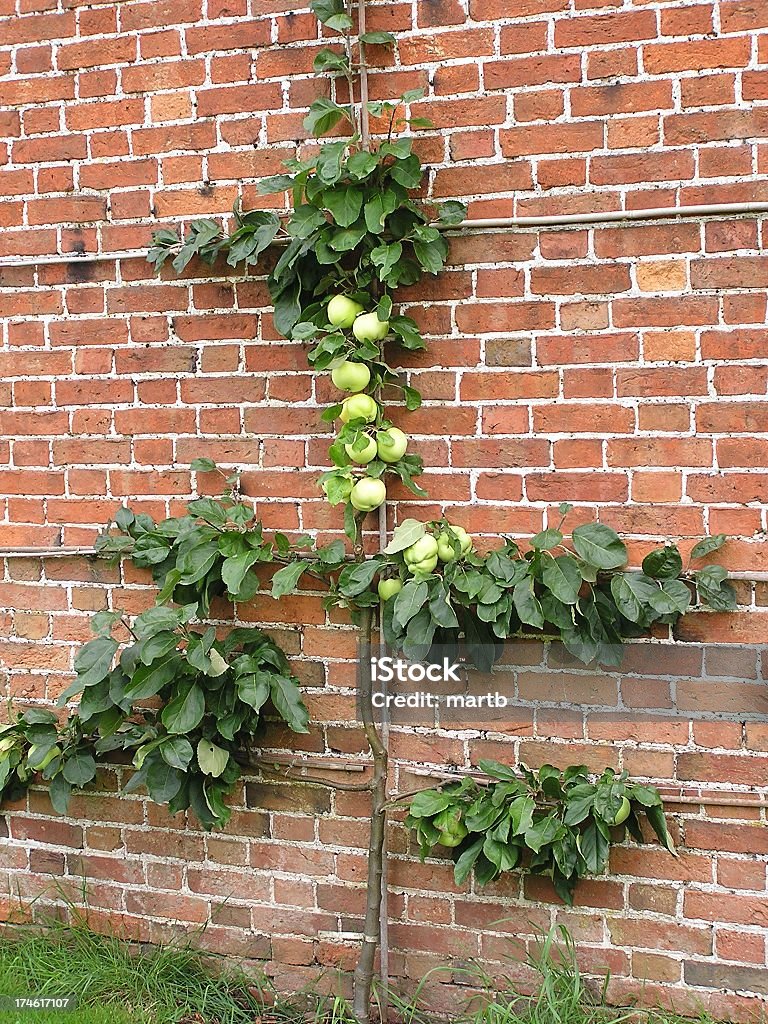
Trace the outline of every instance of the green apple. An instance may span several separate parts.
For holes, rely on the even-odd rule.
[[[630,801],[625,797],[623,797],[620,807],[614,818],[613,824],[618,826],[624,823],[629,816],[631,809]]]
[[[402,458],[406,451],[408,443],[408,437],[403,431],[396,427],[390,427],[377,433],[378,456],[381,460],[387,463],[394,463],[398,461]]]
[[[403,554],[406,564],[421,561],[426,558],[430,558],[438,553],[438,544],[435,538],[431,534],[427,534],[404,550]]]
[[[434,817],[432,824],[441,831],[437,843],[450,848],[457,847],[467,836],[468,830],[461,818],[461,809],[456,807],[449,808]]]
[[[384,483],[380,480],[368,477],[364,477],[354,485],[349,499],[354,508],[363,512],[370,512],[383,504],[386,499],[386,488]]]
[[[386,579],[380,579],[378,585],[378,591],[379,597],[382,602],[387,601],[401,591],[403,586],[402,582],[396,578],[388,578]]]
[[[342,407],[339,417],[342,422],[346,423],[356,419],[362,419],[366,422],[372,422],[376,419],[379,410],[376,401],[370,396],[366,394],[354,394],[343,400]]]
[[[343,295],[336,295],[331,298],[327,307],[327,314],[329,322],[332,326],[344,329],[351,327],[356,317],[363,312],[363,307],[353,300]]]
[[[353,334],[358,341],[372,343],[378,342],[384,339],[387,335],[389,331],[389,321],[380,321],[376,312],[371,312],[362,314],[356,318],[352,326]]]
[[[455,526],[451,526],[441,533],[438,538],[438,556],[440,560],[446,563],[452,562],[457,556],[452,542],[451,535],[458,541],[460,548],[460,553],[459,557],[462,557],[470,551],[472,546],[472,540],[463,528]]]
[[[370,370],[364,363],[345,361],[331,371],[331,377],[335,386],[341,390],[351,392],[361,392],[370,384],[371,375]]]
[[[369,436],[365,436],[366,443],[365,447],[356,450],[355,446],[358,442],[344,445],[346,452],[350,459],[354,462],[362,465],[370,463],[377,455],[377,445],[375,440]]]
[[[416,575],[427,575],[436,569],[438,558],[438,542],[432,535],[428,534],[403,551],[405,563],[410,572]]]

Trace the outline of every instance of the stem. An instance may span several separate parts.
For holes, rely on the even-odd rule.
[[[373,755],[371,826],[369,842],[367,890],[367,904],[360,957],[354,973],[354,994],[353,1013],[358,1024],[370,1024],[370,1006],[376,954],[380,935],[380,928],[387,792],[387,752],[381,741],[374,719],[372,701],[372,683],[370,661],[373,616],[371,608],[363,608],[361,612],[360,637],[360,695],[364,730]]]
[[[364,150],[370,150],[370,126],[368,104],[368,90],[367,67],[365,55],[365,45],[360,37],[366,33],[366,21],[365,0],[358,0],[358,41],[360,60],[359,66],[360,98],[361,145]]]
[[[350,118],[354,130],[356,134],[361,134],[362,130],[362,121],[355,112],[354,90],[353,61],[352,41],[351,32],[349,31],[344,34],[344,43],[348,66],[344,76],[348,84]],[[347,0],[346,7],[346,11],[351,21],[353,14],[353,0]]]

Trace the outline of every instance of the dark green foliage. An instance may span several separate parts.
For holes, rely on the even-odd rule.
[[[438,533],[449,525],[444,521],[425,524],[408,519],[399,526],[386,550],[389,561],[406,586],[395,600],[384,605],[382,616],[387,643],[413,657],[425,657],[438,629],[440,643],[453,643],[463,636],[470,657],[478,668],[488,670],[494,652],[506,638],[540,632],[560,639],[572,655],[587,663],[617,664],[623,640],[643,636],[656,623],[671,625],[692,605],[694,593],[706,608],[734,609],[736,596],[721,566],[709,566],[692,572],[684,571],[678,549],[670,544],[646,556],[644,570],[654,569],[655,575],[624,570],[628,554],[622,540],[613,530],[601,524],[585,524],[572,531],[572,547],[568,546],[560,529],[549,529],[530,539],[531,548],[523,554],[515,541],[507,539],[502,547],[483,557],[473,551],[437,568],[415,583],[401,552],[427,533]]]
[[[535,772],[520,764],[519,771],[494,761],[481,761],[478,767],[494,780],[485,787],[469,777],[418,793],[410,802],[406,825],[415,830],[423,860],[436,845],[453,848],[455,881],[461,885],[473,871],[480,885],[492,881],[503,872],[522,866],[534,873],[549,876],[562,899],[570,905],[575,887],[581,877],[603,874],[607,870],[610,847],[614,839],[624,840],[624,828],[639,842],[644,841],[640,823],[643,813],[661,843],[674,854],[674,847],[666,829],[660,794],[654,787],[631,783],[626,772],[619,774],[608,768],[595,780],[585,766],[572,766],[563,771],[546,764]],[[615,825],[616,816],[626,812],[625,798],[629,803],[629,812],[621,825]]]

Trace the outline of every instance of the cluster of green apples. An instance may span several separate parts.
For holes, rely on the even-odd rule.
[[[342,391],[350,393],[343,400],[339,417],[344,424],[359,420],[366,425],[362,438],[353,444],[344,445],[351,462],[361,466],[367,465],[377,458],[389,465],[398,462],[406,452],[408,441],[407,435],[397,427],[377,428],[376,424],[381,419],[381,409],[374,397],[366,392],[371,382],[371,371],[365,362],[346,359],[332,369],[331,376],[334,385]],[[351,329],[354,336],[361,344],[379,344],[389,333],[389,322],[380,320],[376,312],[365,312],[363,306],[344,295],[335,295],[328,302],[327,314],[330,325],[339,329]],[[386,501],[386,486],[382,480],[364,475],[350,489],[349,500],[354,508],[362,512],[371,512]]]
[[[472,550],[473,544],[472,539],[462,527],[449,525],[434,532],[429,532],[407,548],[402,553],[405,572],[417,579],[425,577],[435,572],[439,563],[447,564],[464,557]],[[403,583],[398,577],[381,578],[378,584],[378,591],[381,601],[387,601],[402,589]]]

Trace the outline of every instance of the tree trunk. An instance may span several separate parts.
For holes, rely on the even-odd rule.
[[[370,608],[361,610],[360,641],[360,698],[364,728],[373,756],[374,768],[371,788],[372,792],[371,824],[369,841],[366,914],[360,956],[354,974],[354,1015],[359,1024],[370,1024],[370,1006],[376,953],[379,943],[381,920],[383,859],[386,822],[387,778],[387,753],[376,727],[373,714],[370,654],[373,615]]]

